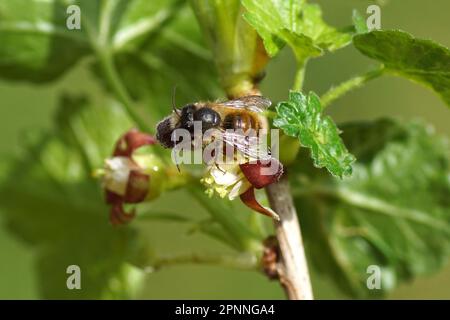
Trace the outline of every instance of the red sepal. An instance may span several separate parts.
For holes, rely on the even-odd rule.
[[[142,146],[147,145],[152,145],[156,143],[156,139],[152,136],[148,134],[141,132],[136,129],[131,129],[126,133],[122,136],[121,136],[116,144],[114,151],[113,156],[122,156],[131,157],[132,153],[137,149]]]
[[[120,225],[128,223],[135,217],[135,212],[134,208],[130,213],[125,212],[123,206],[123,202],[119,202],[114,204],[113,204],[110,210],[110,222],[114,225]]]
[[[255,163],[248,163],[240,164],[240,168],[243,173],[248,180],[255,188],[260,189],[275,182],[277,182],[283,173],[283,166],[277,159],[273,158],[269,161],[263,163],[259,160]],[[266,172],[272,165],[276,168],[276,172],[272,174],[265,174]]]
[[[129,203],[138,203],[143,201],[146,197],[149,191],[149,184],[150,176],[141,172],[138,170],[131,170],[129,174],[128,181],[124,198],[124,202]]]
[[[124,200],[122,196],[118,195],[114,192],[106,191],[106,203],[111,204],[110,215],[110,222],[114,225],[119,225],[124,224],[130,222],[134,218],[135,214],[135,210],[133,210],[129,213],[125,212],[123,206]]]
[[[245,192],[240,195],[240,197],[243,203],[253,210],[263,214],[267,216],[271,217],[276,220],[279,221],[280,219],[277,213],[276,213],[271,209],[267,207],[265,207],[258,203],[255,196],[254,189],[255,188],[251,187]]]

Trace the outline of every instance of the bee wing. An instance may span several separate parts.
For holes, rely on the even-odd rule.
[[[250,95],[252,96],[245,96],[240,98],[219,103],[221,105],[233,108],[239,109],[243,108],[248,109],[255,112],[262,112],[266,110],[272,104],[270,100],[264,97],[255,95]]]
[[[269,148],[267,146],[264,150],[260,143],[260,141],[256,135],[247,135],[233,131],[227,130],[222,133],[222,140],[227,144],[235,148],[243,155],[253,159],[264,160],[271,160],[271,153]]]

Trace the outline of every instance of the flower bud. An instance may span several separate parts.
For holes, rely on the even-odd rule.
[[[124,204],[135,204],[150,200],[158,196],[164,188],[174,185],[167,182],[170,170],[164,166],[163,162],[158,156],[153,153],[153,146],[156,142],[156,139],[150,135],[140,132],[136,129],[132,129],[120,137],[115,147],[112,157],[105,160],[104,167],[96,172],[102,177],[102,183],[106,196],[106,202],[111,205],[110,216],[111,223],[115,225],[129,222],[135,215],[134,209],[130,212],[125,212],[124,208]]]

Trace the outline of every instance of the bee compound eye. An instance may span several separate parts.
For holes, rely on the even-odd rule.
[[[194,113],[194,120],[202,122],[203,130],[206,130],[218,125],[219,125],[220,121],[220,115],[215,111],[209,108],[203,108]]]

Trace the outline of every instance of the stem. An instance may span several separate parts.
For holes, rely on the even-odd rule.
[[[290,300],[313,300],[313,294],[301,234],[300,227],[290,188],[288,179],[286,173],[278,182],[265,187],[266,189],[271,207],[277,212],[280,217],[280,221],[275,223],[277,237],[281,254],[281,260],[278,273],[280,281],[287,295]]]
[[[258,270],[259,267],[258,260],[255,254],[246,252],[246,253],[231,255],[233,254],[222,254],[200,253],[189,253],[166,255],[156,258],[152,264],[143,270],[156,271],[164,267],[166,267],[184,264],[198,264],[213,265],[225,267],[235,268],[243,270]]]
[[[296,71],[295,76],[294,84],[292,89],[295,91],[299,92],[302,91],[304,83],[305,72],[306,62],[302,63],[298,63]]]
[[[301,235],[300,227],[289,184],[286,172],[279,181],[266,187],[266,190],[271,208],[280,216],[280,221],[274,221],[281,258],[278,268],[278,276],[281,284],[285,290],[286,294],[290,300],[313,300],[313,294],[309,275],[304,248]],[[297,67],[294,84],[292,90],[300,92],[303,88],[305,73],[306,61],[297,63]]]
[[[112,17],[115,9],[118,3],[118,0],[113,0],[105,1],[105,0],[101,2],[101,7],[99,21],[99,31],[96,39],[101,47],[106,47],[110,40],[110,34]]]
[[[212,46],[214,56],[222,82],[228,97],[236,98],[248,95],[261,95],[256,85],[256,76],[266,65],[268,58],[264,51],[265,58],[260,64],[254,52],[258,45],[258,39],[253,29],[247,24],[242,24],[244,29],[240,29],[238,24],[239,20],[232,14],[222,15],[234,11],[228,9],[239,8],[240,2],[235,0],[231,1],[220,0],[216,1],[209,1],[191,0],[200,23]],[[313,298],[297,216],[286,176],[279,182],[266,187],[267,192],[271,206],[280,216],[282,222],[276,223],[277,235],[281,253],[281,262],[276,261],[280,282],[284,287],[290,299],[309,299]],[[210,204],[206,201],[205,205],[216,220],[222,224],[229,233],[241,238],[246,236],[244,232],[246,226],[238,226],[239,221],[229,217],[230,212],[215,207],[209,208]],[[303,87],[306,61],[298,61],[295,82],[293,90],[301,91]],[[226,2],[230,2],[227,7],[220,7]],[[199,194],[195,194],[198,200],[203,201]],[[248,39],[255,39],[253,43]]]
[[[342,83],[335,87],[333,87],[321,97],[322,107],[324,108],[330,104],[335,100],[339,98],[348,92],[352,90],[360,87],[365,84],[369,81],[374,79],[382,75],[385,70],[383,66],[379,68],[368,72],[362,75],[357,76],[346,81]]]
[[[91,45],[94,50],[107,82],[116,97],[123,106],[130,117],[138,126],[142,131],[151,132],[150,127],[146,124],[135,110],[132,101],[126,89],[121,80],[114,63],[113,52],[110,36],[112,15],[117,4],[117,1],[104,1],[102,4],[102,13],[99,20],[99,30],[97,34],[93,28],[87,21],[86,24]]]

